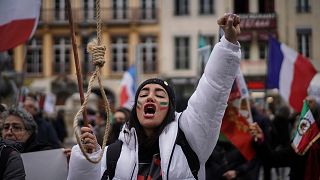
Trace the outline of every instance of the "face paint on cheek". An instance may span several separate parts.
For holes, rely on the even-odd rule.
[[[168,109],[168,107],[169,103],[167,102],[160,102],[160,110],[164,110]]]
[[[140,101],[137,101],[137,108],[140,109],[141,109],[142,105]]]

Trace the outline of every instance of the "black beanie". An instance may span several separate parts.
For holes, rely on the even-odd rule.
[[[175,119],[175,96],[173,88],[166,81],[156,78],[151,78],[141,83],[136,92],[135,98],[135,102],[132,110],[129,122],[129,128],[130,128],[134,127],[136,130],[138,138],[139,144],[139,148],[142,149],[148,149],[153,147],[158,144],[158,139],[164,128]],[[136,109],[137,101],[139,93],[143,87],[148,84],[158,84],[162,86],[165,90],[167,93],[169,97],[169,109],[167,114],[164,120],[157,130],[155,134],[151,137],[146,138],[146,134],[144,133],[143,128],[139,122],[138,117],[137,119]]]
[[[175,107],[175,94],[173,89],[169,84],[168,82],[157,78],[150,78],[152,79],[148,79],[141,83],[136,92],[137,92],[135,96],[135,104],[137,101],[139,93],[144,86],[148,84],[158,84],[162,86],[166,91],[169,97],[169,100],[174,107]]]

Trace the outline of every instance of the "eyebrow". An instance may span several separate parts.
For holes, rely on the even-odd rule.
[[[166,94],[166,91],[164,89],[160,88],[155,88],[155,91],[158,92],[165,92]],[[142,91],[150,91],[150,88],[149,87],[145,87],[140,90]]]
[[[16,123],[4,123],[4,125],[22,125],[24,124]]]

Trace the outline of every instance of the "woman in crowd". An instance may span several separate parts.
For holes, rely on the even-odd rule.
[[[148,178],[157,179],[205,179],[205,163],[213,150],[217,141],[219,135],[221,123],[225,110],[230,91],[236,75],[239,69],[240,57],[241,57],[240,48],[237,38],[240,33],[240,20],[239,16],[232,14],[226,14],[218,20],[218,25],[224,30],[225,34],[217,44],[213,50],[197,88],[189,100],[187,108],[181,113],[175,112],[175,97],[173,89],[167,82],[160,79],[154,78],[146,80],[138,87],[135,98],[135,102],[131,114],[129,122],[123,129],[120,134],[119,139],[122,143],[121,151],[114,170],[110,170],[108,158],[111,158],[107,154],[112,151],[113,143],[108,148],[102,149],[97,145],[96,139],[90,128],[86,127],[81,128],[82,134],[81,136],[84,147],[88,152],[94,152],[89,155],[93,158],[101,151],[105,152],[102,161],[97,164],[93,164],[85,160],[78,145],[73,147],[69,167],[68,179],[91,179],[96,180],[101,179],[144,179]],[[193,160],[190,161],[188,154],[192,154]],[[179,139],[184,139],[183,143],[178,143]]]

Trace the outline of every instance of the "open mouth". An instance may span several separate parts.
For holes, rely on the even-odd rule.
[[[156,106],[153,104],[148,104],[144,106],[144,115],[147,117],[151,117],[149,118],[153,117],[156,111]]]

